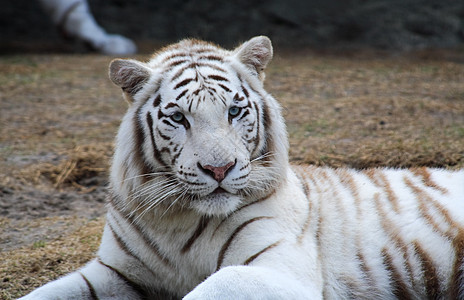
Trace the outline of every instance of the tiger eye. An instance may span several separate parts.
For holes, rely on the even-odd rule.
[[[231,107],[229,110],[229,115],[233,117],[237,116],[240,112],[241,109],[239,107],[233,106],[235,107]]]
[[[184,115],[182,113],[178,112],[174,113],[171,117],[171,119],[175,121],[176,122],[180,122],[184,119]]]

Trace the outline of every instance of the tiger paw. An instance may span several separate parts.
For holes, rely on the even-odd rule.
[[[231,266],[222,269],[212,275],[183,298],[185,300],[193,300],[200,299],[204,300],[223,299],[307,299],[321,299],[321,293],[316,292],[316,289],[312,288],[310,284],[307,286],[302,286],[299,281],[289,275],[287,276],[272,269],[260,267],[242,266]]]

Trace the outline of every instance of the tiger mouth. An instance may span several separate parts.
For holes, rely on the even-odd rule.
[[[208,194],[206,195],[209,196],[221,196],[232,195],[236,195],[236,196],[241,192],[238,190],[233,190],[231,191],[226,188],[224,188],[220,186],[218,186],[218,187]]]
[[[218,187],[210,194],[215,194],[230,193],[224,189],[222,187]]]

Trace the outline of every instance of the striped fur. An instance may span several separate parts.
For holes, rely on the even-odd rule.
[[[80,298],[157,299],[285,299],[464,299],[464,171],[419,168],[407,170],[379,169],[362,170],[320,168],[309,166],[290,166],[287,155],[288,143],[279,104],[263,89],[264,69],[272,56],[271,42],[265,37],[256,37],[231,52],[201,41],[185,40],[161,50],[147,63],[130,60],[114,60],[110,67],[110,79],[120,87],[130,105],[119,130],[111,173],[111,188],[106,225],[97,258],[79,271],[46,285],[30,294],[26,299]]]

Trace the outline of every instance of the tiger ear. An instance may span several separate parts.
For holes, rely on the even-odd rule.
[[[272,58],[273,56],[273,50],[271,41],[268,37],[264,36],[258,36],[249,40],[234,50],[236,57],[251,70],[253,74],[257,76],[262,81],[264,81],[264,70]]]
[[[150,75],[150,70],[142,63],[138,61],[129,59],[115,59],[110,63],[109,70],[109,77],[113,83],[122,88],[125,97],[128,102],[131,103],[133,102],[133,96],[141,89],[143,84],[149,79]]]

